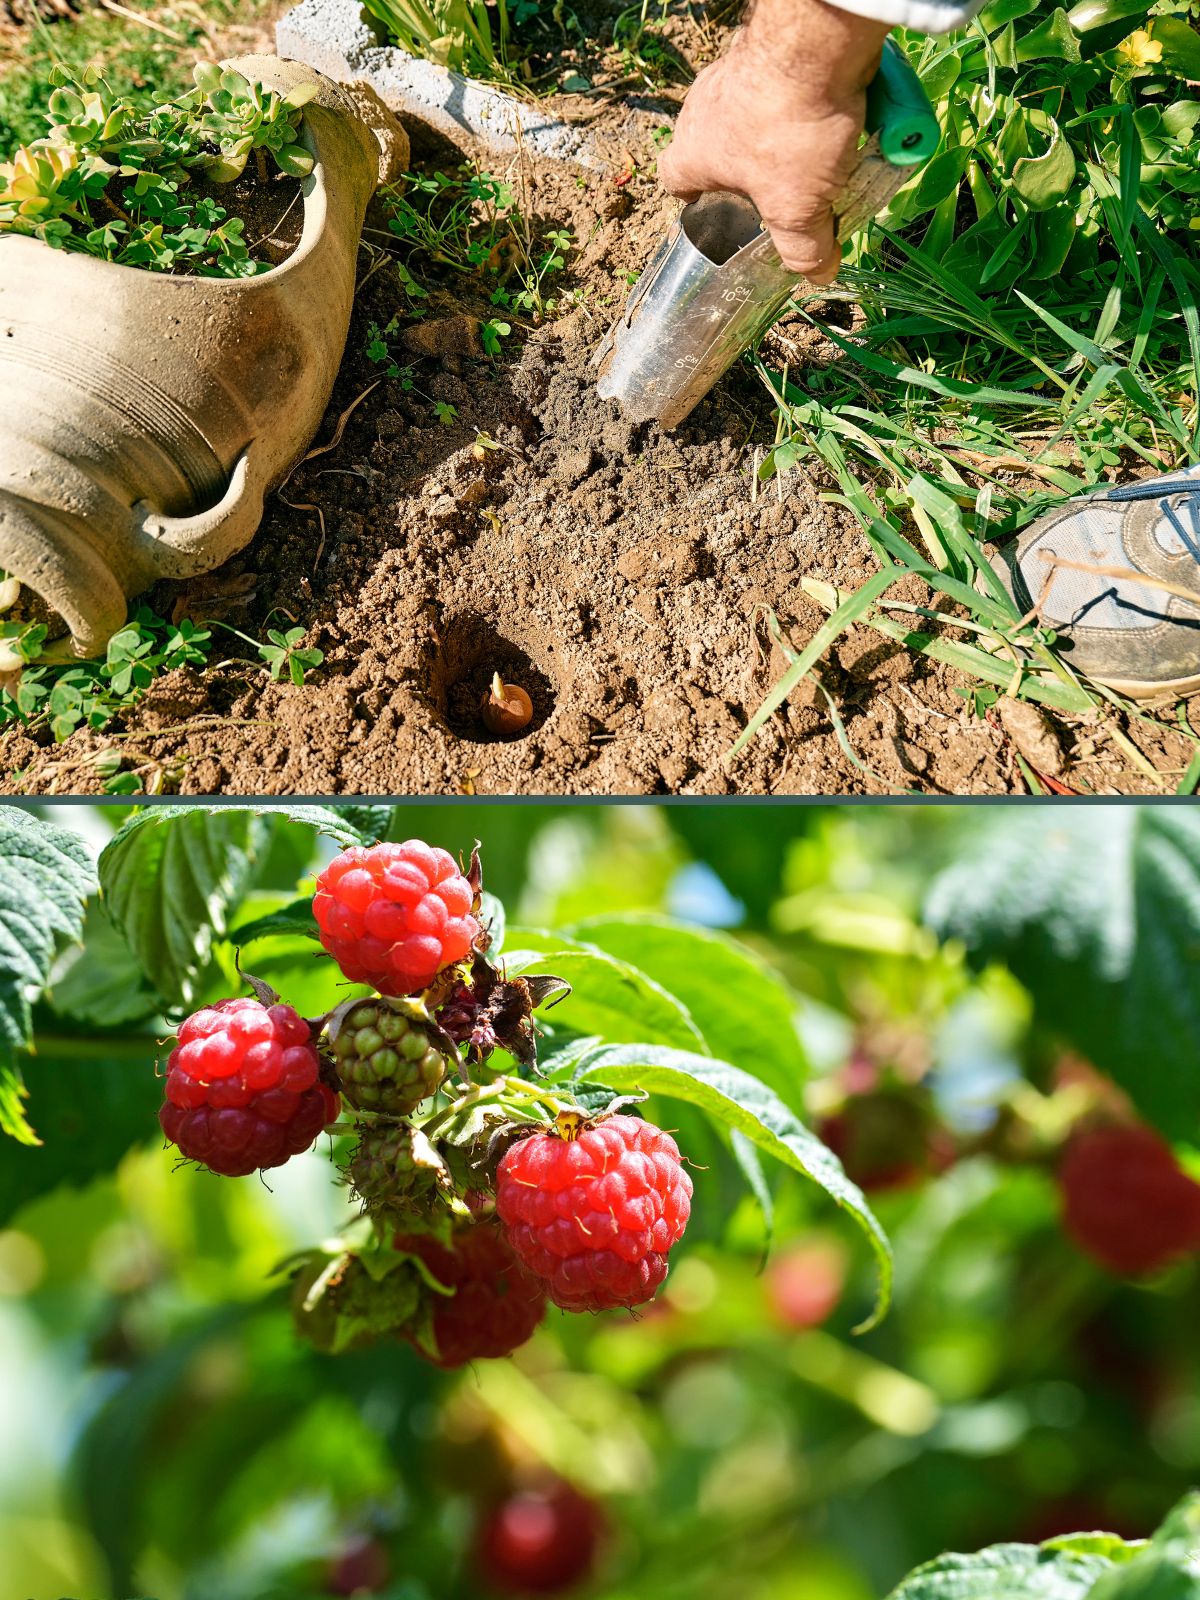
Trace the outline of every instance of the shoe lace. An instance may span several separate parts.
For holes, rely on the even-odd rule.
[[[1200,462],[1176,474],[1110,488],[1104,499],[1125,502],[1159,499],[1159,508],[1191,555],[1200,562]],[[1174,502],[1183,501],[1192,527],[1186,529]]]

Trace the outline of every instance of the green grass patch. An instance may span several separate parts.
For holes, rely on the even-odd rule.
[[[1018,614],[987,559],[982,542],[1010,536],[1057,502],[1137,465],[1163,471],[1196,459],[1200,443],[1196,374],[1200,361],[1200,290],[1200,93],[1188,80],[1200,78],[1199,5],[1157,4],[1131,11],[1128,0],[1087,0],[1069,13],[1047,0],[994,0],[966,30],[948,38],[899,35],[935,106],[945,135],[941,150],[856,241],[842,276],[841,298],[859,303],[865,318],[850,334],[807,297],[795,306],[838,350],[837,358],[796,375],[756,363],[775,403],[778,434],[760,469],[764,479],[808,461],[832,475],[836,499],[855,513],[891,581],[913,572],[962,607],[976,638],[969,650],[889,623],[882,631],[1011,692],[1067,709],[1101,706],[1115,697],[1074,677],[1055,654],[1053,632]],[[875,594],[840,599],[820,636],[825,643],[860,616],[881,627],[887,581]],[[775,688],[737,748],[810,666],[808,650]],[[981,650],[996,661],[985,671],[970,659]]]

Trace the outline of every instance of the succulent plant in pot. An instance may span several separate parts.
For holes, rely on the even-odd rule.
[[[304,65],[264,56],[197,67],[193,91],[145,115],[123,102],[92,71],[73,78],[60,71],[49,104],[49,134],[0,167],[0,568],[62,617],[77,653],[94,653],[125,620],[127,599],[160,577],[185,578],[218,566],[248,542],[260,522],[264,496],[281,481],[312,438],[328,401],[349,326],[358,240],[366,206],[378,182],[405,169],[409,150],[405,133],[366,86],[340,87]],[[245,224],[247,194],[293,186],[298,235],[284,258]]]

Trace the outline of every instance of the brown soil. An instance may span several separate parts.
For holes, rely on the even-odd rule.
[[[736,760],[729,749],[786,664],[763,623],[770,610],[800,647],[825,616],[799,587],[806,576],[854,589],[876,569],[854,517],[822,498],[832,485],[800,471],[755,491],[756,451],[773,441],[770,402],[748,371],[734,371],[674,435],[629,423],[595,392],[590,357],[673,210],[652,179],[653,149],[626,152],[604,175],[514,162],[536,232],[568,226],[580,242],[565,279],[583,303],[556,321],[512,334],[499,361],[480,360],[476,318],[496,315],[482,278],[446,272],[400,359],[413,362],[413,386],[381,374],[364,356],[370,323],[386,323],[406,302],[389,266],[367,277],[319,444],[326,444],[353,403],[338,445],[305,461],[270,504],[255,542],[223,570],[186,586],[161,584],[149,598],[160,613],[222,618],[256,637],[297,620],[326,659],[303,685],[270,682],[257,660],[240,659],[164,678],[119,728],[75,735],[62,746],[12,730],[0,735],[0,792],[98,792],[95,756],[118,749],[147,782],[194,794],[663,794],[877,794],[895,790],[954,795],[1028,792],[1015,752],[1070,791],[1160,793],[1185,766],[1192,747],[1170,729],[1141,720],[975,716],[960,692],[970,681],[861,627],[841,637],[819,669],[855,756],[847,756],[821,690],[806,683]],[[495,671],[530,694],[534,717],[519,735],[496,739],[484,726],[478,708]],[[836,355],[799,324],[780,329],[776,358],[817,363]],[[464,156],[414,128],[415,163],[448,171]],[[438,400],[458,409],[450,427],[433,414]],[[929,602],[917,580],[896,598]],[[1121,735],[1144,754],[1146,771],[1120,746]]]
[[[219,184],[195,179],[186,192],[188,199],[209,196],[232,217],[240,218],[244,224],[243,236],[253,259],[272,267],[280,264],[290,256],[299,244],[304,216],[301,182],[278,171],[265,155],[263,171],[257,171],[254,156],[241,177],[231,183]]]

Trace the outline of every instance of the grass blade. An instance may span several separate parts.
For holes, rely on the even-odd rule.
[[[869,579],[853,594],[846,599],[820,628],[773,688],[755,713],[728,753],[726,760],[730,761],[743,750],[815,664],[834,640],[865,613],[879,596],[905,575],[902,569],[887,566]]]

